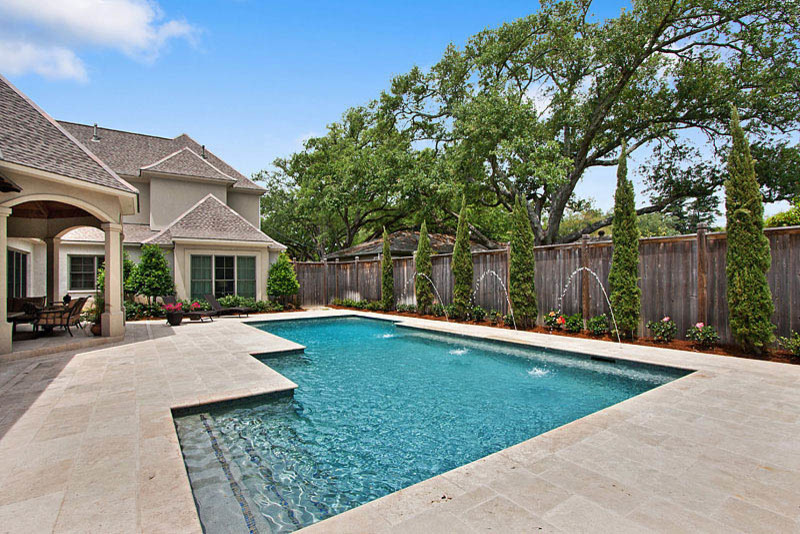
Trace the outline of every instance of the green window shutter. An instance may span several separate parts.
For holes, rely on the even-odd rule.
[[[191,255],[191,270],[190,293],[192,299],[203,299],[204,295],[212,293],[212,256]]]
[[[253,256],[239,256],[237,259],[237,295],[243,297],[256,298],[256,258]]]

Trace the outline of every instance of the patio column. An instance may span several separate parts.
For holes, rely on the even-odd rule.
[[[12,212],[11,208],[0,207],[0,354],[10,353],[12,349],[12,326],[8,321],[7,311],[8,307],[7,278],[9,274],[7,270],[7,221]]]
[[[55,303],[61,301],[60,288],[60,249],[61,239],[56,237],[44,239],[46,246],[47,253],[46,274],[47,299],[49,303]]]
[[[122,225],[117,223],[103,223],[102,228],[105,234],[105,309],[101,317],[102,337],[115,337],[124,335],[124,313],[122,305]]]

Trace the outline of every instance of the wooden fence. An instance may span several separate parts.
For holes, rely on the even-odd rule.
[[[725,271],[726,233],[707,233],[702,227],[697,234],[640,239],[640,285],[642,293],[641,333],[646,322],[668,315],[676,322],[680,336],[693,324],[699,321],[716,326],[724,342],[731,342],[726,297],[726,276]],[[577,243],[536,247],[536,288],[540,315],[558,309],[562,292],[561,311],[568,314],[582,312],[587,317],[610,312],[604,293],[609,291],[608,282],[612,252],[610,240],[583,240]],[[358,260],[345,262],[296,262],[295,266],[300,285],[299,303],[304,306],[324,305],[336,298],[379,300],[381,291],[380,259]],[[788,336],[791,330],[800,330],[800,226],[765,230],[771,246],[772,265],[768,278],[775,306],[773,320],[779,336]],[[475,303],[488,310],[509,311],[504,286],[508,287],[508,250],[501,250],[473,253]],[[414,304],[414,258],[393,259],[395,292],[398,304]],[[432,279],[439,293],[436,300],[448,304],[452,301],[453,279],[450,267],[451,253],[432,256]],[[575,271],[583,266],[596,274],[600,284],[589,271]]]

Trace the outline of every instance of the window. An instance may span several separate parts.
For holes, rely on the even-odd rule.
[[[68,258],[68,267],[69,271],[68,278],[70,291],[95,291],[97,282],[97,271],[103,266],[104,260],[104,256],[77,255],[70,255]]]
[[[213,281],[212,274],[212,256],[197,256],[193,255],[191,258],[191,299],[203,299],[205,294],[211,294]]]
[[[27,264],[28,254],[15,251],[7,250],[7,298],[18,297],[27,297]]]
[[[191,272],[190,291],[192,299],[203,299],[204,295],[212,293],[217,297],[234,294],[252,298],[256,298],[256,256],[229,256],[191,255]]]
[[[214,291],[216,297],[219,297],[235,293],[235,256],[215,256],[214,259],[215,274]]]
[[[256,266],[255,257],[249,256],[239,256],[237,259],[237,286],[236,290],[237,294],[243,297],[248,297],[255,298],[256,294]]]

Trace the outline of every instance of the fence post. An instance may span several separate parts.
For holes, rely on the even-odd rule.
[[[334,269],[335,283],[335,299],[340,299],[339,290],[338,274],[339,272],[339,258],[336,258],[335,261]]]
[[[323,265],[323,300],[322,305],[327,307],[328,301],[327,278],[328,267],[327,260],[324,256],[322,261]]]
[[[708,252],[707,245],[707,227],[706,223],[699,223],[697,229],[697,322],[707,323],[707,304],[708,300],[707,283]]]
[[[412,277],[412,294],[409,299],[413,305],[417,306],[416,297],[416,278],[417,280],[416,271],[416,263],[417,251],[415,250],[412,255],[411,275]],[[405,285],[404,294],[407,293],[408,280],[407,279],[404,281]]]
[[[379,296],[378,300],[381,301],[383,300],[383,286],[382,279],[383,275],[382,264],[383,259],[382,253],[379,253],[377,257],[378,261],[379,285],[378,283],[379,289]]]
[[[357,296],[357,300],[362,300],[359,285],[359,256],[355,256],[354,260],[355,278],[355,289]]]
[[[581,265],[584,269],[581,273],[582,291],[582,308],[583,328],[588,329],[587,323],[589,318],[590,308],[589,274],[585,269],[588,269],[589,264],[588,247],[588,243],[590,236],[587,234],[583,234],[580,241],[580,259]]]

